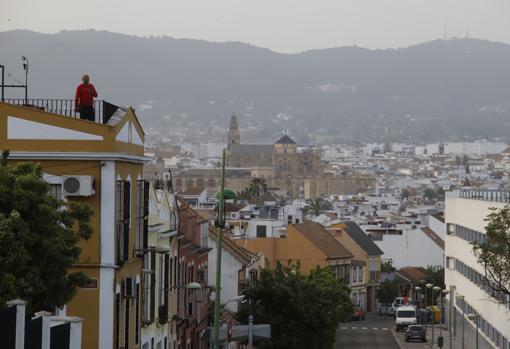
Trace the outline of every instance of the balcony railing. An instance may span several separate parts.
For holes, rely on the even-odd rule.
[[[5,99],[4,102],[36,109],[74,118],[80,118],[79,112],[75,110],[75,100],[71,99]],[[103,124],[107,124],[110,119],[119,108],[119,107],[106,101],[100,100],[94,100],[95,122]]]
[[[473,199],[477,200],[490,201],[495,202],[510,203],[510,192],[506,191],[488,190],[460,190],[459,197],[462,198]]]

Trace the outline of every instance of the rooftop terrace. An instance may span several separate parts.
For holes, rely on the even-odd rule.
[[[75,99],[27,99],[21,98],[19,99],[6,99],[2,102],[18,105],[48,112],[73,118],[80,118],[79,112],[75,110]],[[113,116],[119,111],[127,111],[122,108],[103,100],[94,100],[95,120],[96,123],[105,124],[111,124],[114,120]]]

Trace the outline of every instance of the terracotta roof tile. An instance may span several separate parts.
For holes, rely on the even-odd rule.
[[[292,224],[293,227],[309,240],[317,247],[326,255],[327,259],[347,258],[351,258],[353,257],[352,253],[348,250],[339,242],[335,238],[329,234],[327,230],[323,228],[320,224],[309,222],[305,223],[297,224]]]

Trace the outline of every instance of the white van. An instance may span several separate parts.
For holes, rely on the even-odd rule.
[[[414,305],[414,303],[412,299],[407,297],[397,297],[392,304],[393,312],[393,313],[394,318],[398,307],[409,305],[409,306]]]
[[[401,306],[397,308],[397,311],[395,316],[396,320],[396,330],[399,331],[403,329],[405,329],[410,325],[416,324],[417,322],[417,318],[416,307],[414,306]]]

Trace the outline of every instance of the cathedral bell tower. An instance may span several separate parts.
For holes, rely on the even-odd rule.
[[[237,119],[235,113],[233,113],[230,119],[229,129],[228,134],[227,140],[228,148],[229,148],[234,144],[240,144],[240,133],[238,127]]]

